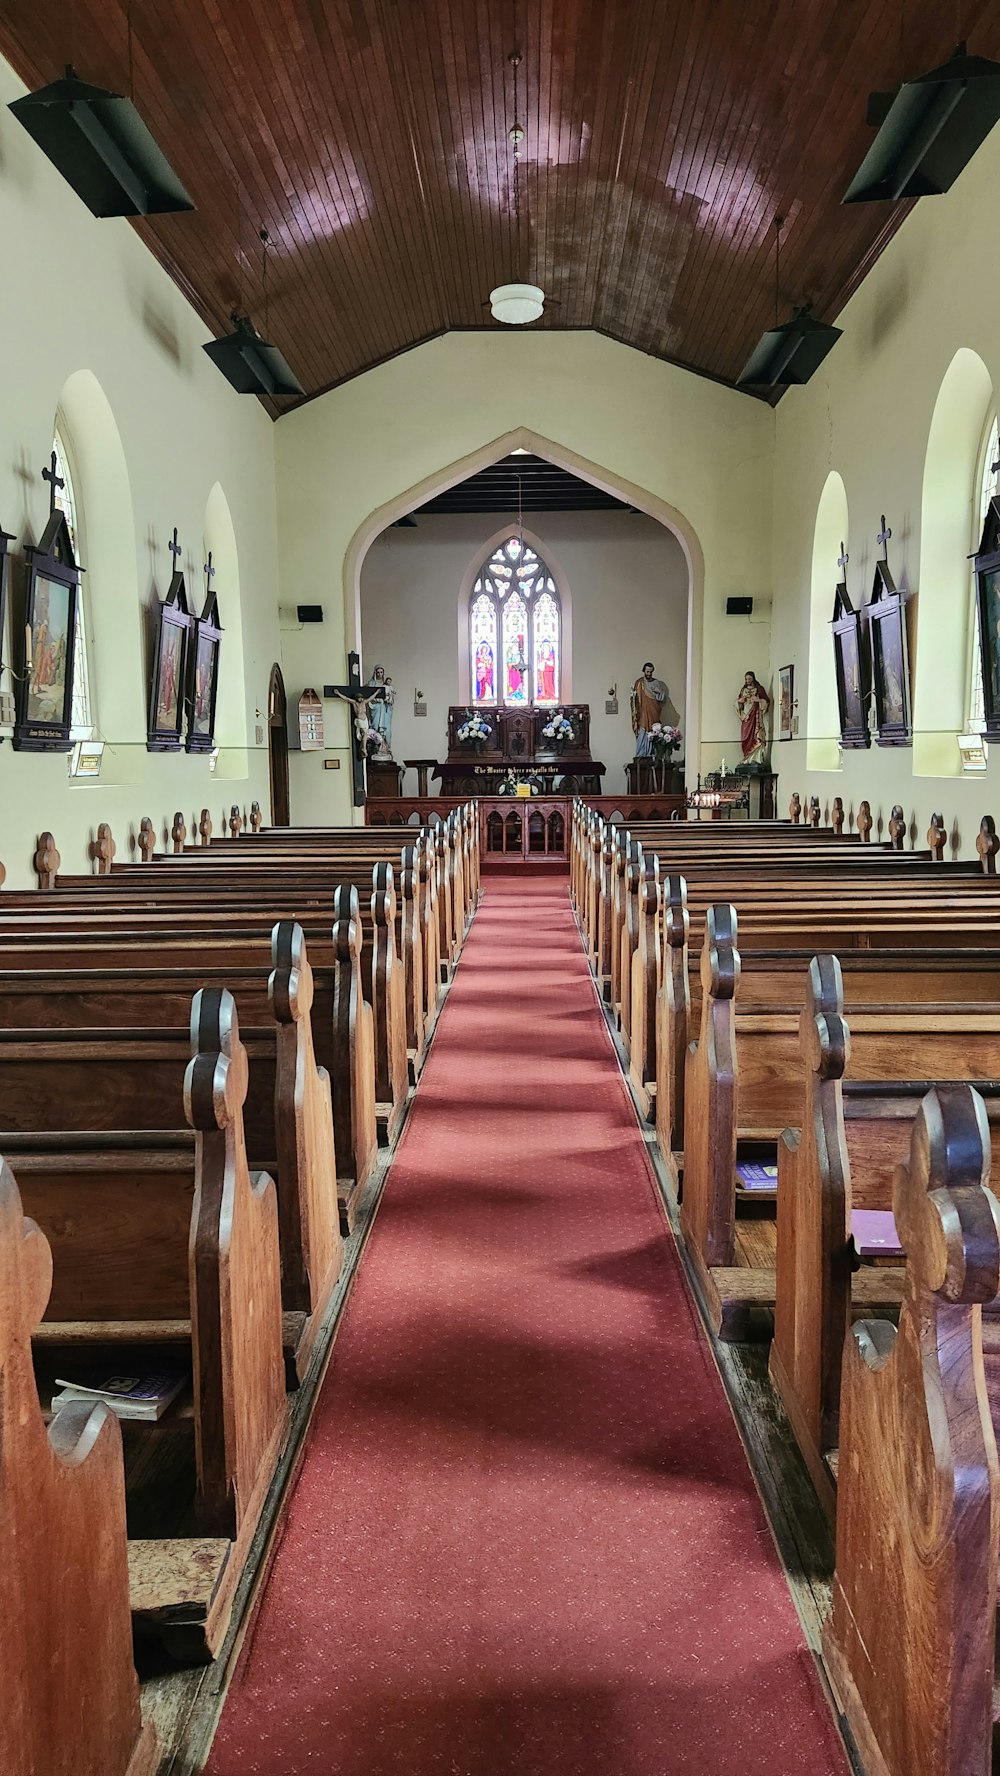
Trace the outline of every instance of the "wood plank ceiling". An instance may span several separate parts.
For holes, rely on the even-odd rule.
[[[233,307],[244,306],[263,331],[259,226],[271,234],[268,329],[311,396],[445,330],[495,327],[485,302],[494,284],[519,277],[540,283],[549,298],[542,329],[594,328],[637,349],[731,383],[774,312],[773,217],[783,215],[781,319],[794,301],[811,300],[820,319],[833,319],[904,217],[907,205],[841,207],[840,199],[873,136],[864,119],[869,89],[886,89],[946,59],[960,27],[976,53],[1000,58],[1000,7],[926,0],[516,0],[131,0],[135,103],[195,199],[196,213],[141,222],[138,230],[216,335],[227,331]],[[32,89],[57,77],[70,60],[84,80],[129,91],[127,7],[118,0],[3,0],[0,48]],[[524,127],[519,230],[515,230],[509,131],[515,120],[509,53],[520,51],[518,122]]]

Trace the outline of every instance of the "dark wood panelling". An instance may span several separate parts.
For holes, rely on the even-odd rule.
[[[596,510],[630,511],[626,503],[544,459],[528,454],[512,454],[458,483],[417,509],[417,514],[470,513],[492,512],[501,513]]]
[[[923,0],[598,0],[132,0],[136,103],[198,204],[196,214],[137,223],[143,237],[217,335],[238,303],[263,327],[259,225],[272,237],[269,330],[311,396],[448,329],[493,327],[486,300],[493,285],[519,275],[540,283],[552,301],[539,327],[591,329],[730,383],[773,314],[773,216],[783,214],[782,319],[794,300],[812,300],[820,318],[834,318],[906,214],[907,205],[841,207],[840,199],[870,142],[865,97],[942,61],[955,44],[954,8]],[[49,82],[71,58],[84,79],[128,91],[126,8],[111,0],[6,0],[0,18],[0,47],[31,88]],[[508,53],[521,50],[522,230],[514,230],[508,131],[514,120]],[[976,53],[1000,56],[1000,8],[975,0],[958,21]]]

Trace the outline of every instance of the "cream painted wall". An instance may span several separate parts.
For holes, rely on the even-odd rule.
[[[965,711],[970,577],[963,557],[971,545],[976,454],[989,390],[1000,391],[1000,341],[993,270],[1000,251],[985,221],[993,215],[1000,168],[1000,131],[995,131],[947,196],[920,201],[838,321],[844,334],[809,387],[788,392],[778,406],[774,484],[774,589],[772,667],[794,662],[800,706],[800,739],[774,746],[782,806],[792,790],[855,806],[865,796],[886,819],[894,801],[901,802],[923,844],[931,811],[942,810],[965,856],[970,854],[982,812],[1000,813],[1000,765],[995,747],[986,778],[961,777],[954,735]],[[832,675],[832,645],[826,623],[832,614],[837,550],[826,564],[822,609],[813,626],[814,659],[810,670],[810,595],[817,510],[831,470],[842,476],[849,515],[849,583],[854,603],[870,595],[882,511],[891,527],[890,561],[896,580],[911,596],[911,676],[914,688],[915,748],[844,752],[841,769],[813,769],[819,760],[837,762],[821,697],[806,695],[818,672]],[[938,396],[955,360],[939,409]],[[938,444],[927,457],[933,429]]]
[[[701,764],[711,764],[737,745],[738,725],[733,704],[745,666],[768,673],[773,413],[761,403],[589,333],[483,333],[455,333],[427,344],[282,417],[275,426],[283,616],[282,655],[286,686],[293,703],[305,686],[340,681],[357,634],[361,565],[369,545],[393,518],[520,444],[621,493],[642,510],[672,524],[688,557],[693,583],[690,678],[683,698],[689,727],[702,736]],[[290,771],[293,820],[343,820],[349,815],[349,773],[324,774],[320,754],[294,754]],[[349,740],[345,707],[325,704],[327,739],[346,763]],[[325,606],[323,629],[296,626],[293,607],[308,598]],[[725,597],[744,592],[758,600],[756,619],[725,618]],[[688,769],[698,771],[699,749],[688,747]]]
[[[100,734],[108,743],[100,782],[69,783],[65,756],[14,753],[8,738],[0,747],[0,852],[11,886],[31,883],[30,862],[40,828],[52,829],[68,872],[87,868],[87,844],[99,819],[111,821],[121,858],[143,813],[161,822],[181,808],[189,824],[204,804],[218,822],[231,802],[267,801],[266,753],[254,748],[257,711],[265,708],[269,670],[278,653],[276,525],[272,423],[256,401],[234,394],[201,350],[205,328],[126,221],[95,221],[5,108],[25,88],[0,61],[0,229],[7,247],[0,289],[0,335],[3,339],[3,438],[0,447],[0,523],[22,543],[37,540],[48,512],[48,493],[38,474],[48,457],[57,406],[62,400],[84,520],[92,670]],[[175,524],[182,540],[188,584],[200,609],[206,541],[226,558],[217,580],[224,627],[219,737],[224,743],[215,777],[206,758],[146,753],[146,612],[154,593],[166,590],[170,558],[165,547]],[[238,591],[229,567],[238,564]]]
[[[624,763],[634,752],[627,693],[645,658],[653,658],[672,695],[668,717],[684,726],[688,572],[682,549],[671,532],[647,516],[610,512],[532,513],[525,523],[525,536],[552,568],[558,584],[569,588],[572,616],[572,700],[591,705],[591,751],[609,767],[604,781],[610,791],[624,787]],[[385,663],[397,689],[393,730],[394,757],[446,756],[448,706],[466,700],[460,685],[459,636],[466,632],[460,607],[460,588],[504,523],[502,515],[421,515],[417,529],[390,528],[377,538],[365,557],[361,577],[362,634],[366,661]],[[619,715],[610,718],[604,713],[607,690],[614,682],[618,685]],[[429,710],[425,719],[413,716],[414,686],[424,690]],[[413,775],[405,786],[415,792]],[[516,529],[516,514],[506,524]]]

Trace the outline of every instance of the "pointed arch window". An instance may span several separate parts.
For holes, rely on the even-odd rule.
[[[94,718],[90,684],[87,643],[87,615],[84,588],[85,582],[81,582],[76,618],[70,738],[75,741],[94,738]],[[57,480],[54,492],[55,504],[64,514],[78,565],[83,566],[79,508],[65,442],[57,421],[53,436]]]
[[[558,590],[547,566],[540,556],[517,535],[509,536],[494,552],[478,574],[470,597],[469,634],[472,699],[475,704],[504,704],[515,708],[554,705],[560,702],[562,667],[562,614]]]
[[[984,429],[984,440],[978,460],[977,499],[974,505],[972,551],[978,550],[990,501],[1000,490],[1000,426],[997,416],[993,414]],[[976,584],[973,570],[970,606],[970,667],[968,704],[970,733],[982,732],[985,727],[985,707],[982,674],[981,640],[976,610]]]

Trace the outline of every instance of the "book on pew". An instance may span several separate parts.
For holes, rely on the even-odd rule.
[[[764,1190],[774,1190],[777,1185],[778,1169],[776,1164],[771,1164],[742,1160],[737,1162],[736,1171],[739,1186],[745,1191]]]
[[[187,1379],[187,1369],[174,1367],[136,1376],[103,1368],[90,1371],[82,1380],[67,1380],[56,1378],[56,1387],[62,1391],[53,1395],[51,1405],[53,1413],[70,1401],[101,1400],[122,1419],[158,1420],[181,1391]]]
[[[902,1259],[906,1255],[900,1243],[894,1215],[889,1211],[851,1209],[851,1228],[853,1241],[858,1255],[861,1259]]]

